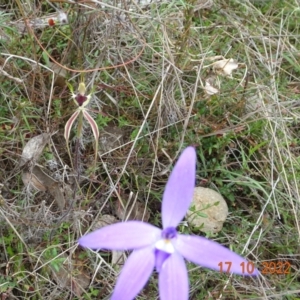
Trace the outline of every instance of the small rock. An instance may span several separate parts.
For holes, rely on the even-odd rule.
[[[226,202],[222,196],[217,192],[211,189],[207,188],[199,187],[194,188],[194,193],[192,203],[190,209],[187,213],[187,220],[192,226],[199,227],[201,231],[206,232],[217,233],[222,229],[224,221],[226,220],[228,213],[228,207]]]
[[[112,215],[104,214],[106,215],[101,215],[99,219],[94,225],[92,228],[92,230],[96,230],[104,227],[118,222],[118,220]]]

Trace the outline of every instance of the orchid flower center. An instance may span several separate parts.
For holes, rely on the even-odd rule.
[[[165,229],[161,232],[163,233],[161,234],[163,239],[169,240],[176,237],[177,236],[177,232],[175,228],[174,227],[170,227]]]
[[[175,252],[174,246],[171,240],[177,237],[177,232],[175,228],[173,227],[169,227],[165,229],[164,229],[161,234],[161,239],[157,241],[155,245],[156,249],[157,249],[170,254]]]
[[[83,104],[87,99],[87,97],[83,95],[79,94],[77,94],[75,98],[79,106],[82,106]]]

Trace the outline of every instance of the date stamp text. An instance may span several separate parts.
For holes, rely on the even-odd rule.
[[[290,272],[291,264],[287,261],[271,261],[267,262],[262,262],[262,269],[260,272],[265,275],[270,274],[289,274]],[[243,262],[239,264],[241,273],[245,274],[246,275],[250,275],[255,271],[255,267],[254,263],[249,261],[250,262]],[[222,273],[231,273],[232,264],[234,264],[230,261],[223,261],[225,262],[220,262],[218,263],[219,271]]]

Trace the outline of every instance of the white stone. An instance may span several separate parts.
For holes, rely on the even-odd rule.
[[[195,187],[193,199],[190,209],[187,213],[187,219],[190,224],[195,227],[199,227],[201,231],[214,233],[218,232],[222,229],[224,221],[226,220],[228,213],[228,207],[226,202],[222,196],[217,192],[211,189],[207,188],[199,187]]]

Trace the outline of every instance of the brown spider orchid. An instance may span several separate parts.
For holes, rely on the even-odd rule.
[[[83,118],[88,122],[91,127],[95,140],[96,151],[95,156],[96,158],[97,156],[99,133],[98,127],[96,123],[87,110],[87,106],[91,98],[91,94],[86,95],[86,87],[82,81],[79,85],[77,94],[73,94],[73,88],[69,83],[68,86],[72,93],[72,97],[75,103],[78,107],[66,123],[64,132],[64,136],[66,140],[68,145],[71,129],[76,119],[78,118],[77,132],[77,136],[79,139],[82,135],[83,122]]]

